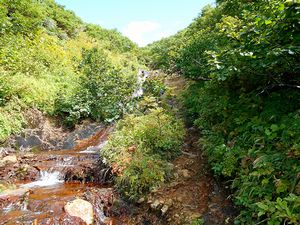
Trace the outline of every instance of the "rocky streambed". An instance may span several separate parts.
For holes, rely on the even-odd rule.
[[[0,224],[116,224],[117,222],[113,215],[121,213],[112,211],[111,207],[117,197],[110,185],[111,178],[110,168],[107,167],[100,161],[98,152],[105,143],[108,135],[113,128],[109,127],[105,128],[101,127],[98,131],[93,133],[90,137],[76,142],[72,149],[64,150],[59,150],[43,151],[34,154],[26,151],[20,152],[16,152],[10,148],[2,149],[2,158],[0,161],[1,194],[0,192]]]
[[[197,130],[192,127],[187,129],[186,139],[180,156],[168,163],[173,168],[168,182],[132,204],[123,201],[112,187],[113,176],[110,168],[104,164],[99,156],[101,149],[106,143],[109,135],[114,128],[88,122],[85,122],[71,131],[65,130],[47,119],[37,116],[32,116],[31,127],[25,130],[22,134],[10,137],[4,147],[0,148],[0,224],[14,225],[19,224],[29,225],[36,224],[55,224],[59,225],[82,224],[172,224],[176,225],[183,224],[203,224],[207,225],[222,224],[233,224],[233,218],[237,215],[237,211],[228,197],[226,189],[217,182],[209,168],[207,161],[198,144],[199,134]]]

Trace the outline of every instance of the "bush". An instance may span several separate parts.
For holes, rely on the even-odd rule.
[[[165,161],[161,160],[159,157],[146,155],[141,152],[137,152],[132,158],[126,167],[123,171],[122,175],[117,178],[116,183],[118,188],[123,195],[131,200],[136,200],[143,195],[160,186],[160,184],[164,182],[170,170],[168,166]]]
[[[4,142],[6,139],[10,134],[19,132],[22,128],[25,123],[25,121],[22,115],[22,109],[17,101],[13,101],[8,104],[7,103],[4,107],[0,107],[0,143]]]
[[[195,124],[201,129],[203,136],[200,140],[215,174],[232,179],[232,187],[237,205],[241,206],[241,214],[236,222],[243,224],[250,224],[250,221],[267,221],[271,224],[284,221],[291,223],[300,222],[297,209],[300,200],[299,193],[299,176],[300,168],[299,161],[300,153],[299,149],[300,138],[299,133],[300,127],[299,94],[292,91],[281,91],[277,93],[273,93],[269,96],[258,96],[253,93],[239,96],[225,92],[218,84],[212,85],[191,85],[185,96],[185,102],[188,107],[190,118],[195,118]],[[295,193],[291,198],[290,193]]]
[[[182,122],[161,109],[156,109],[145,115],[130,115],[118,122],[116,130],[111,136],[108,143],[104,148],[102,154],[108,161],[112,165],[113,169],[119,177],[117,180],[117,186],[127,198],[135,199],[146,193],[159,185],[164,181],[168,172],[167,160],[172,158],[179,154],[181,146],[183,142],[184,130]]]
[[[88,50],[83,50],[83,56],[79,68],[83,75],[80,80],[80,84],[75,94],[68,99],[60,99],[57,103],[58,113],[66,117],[66,123],[71,126],[82,119],[89,117],[97,121],[112,121],[121,117],[126,110],[127,105],[130,103],[132,94],[136,85],[135,77],[136,71],[131,71],[131,73],[124,73],[121,68],[115,67],[108,55],[102,50],[95,48]]]
[[[156,75],[151,75],[153,76],[148,77],[145,82],[143,86],[144,90],[144,94],[146,95],[150,95],[153,97],[159,97],[163,94],[164,94],[167,89],[167,88],[164,82],[164,78],[160,76]]]

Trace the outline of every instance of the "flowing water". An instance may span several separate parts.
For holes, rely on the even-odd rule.
[[[104,209],[106,204],[111,204],[109,198],[114,194],[109,184],[105,184],[110,178],[110,169],[100,165],[98,153],[107,141],[107,137],[112,128],[110,127],[100,131],[90,138],[79,142],[77,146],[71,150],[48,151],[40,153],[25,162],[40,170],[36,180],[30,182],[26,181],[17,181],[15,189],[0,195],[0,224],[81,224],[85,224],[76,217],[71,217],[63,210],[66,203],[78,198],[86,200],[93,204],[95,215],[95,224],[115,224],[115,219],[107,217],[107,213]]]
[[[138,98],[142,96],[144,94],[143,85],[148,77],[150,76],[150,73],[148,71],[140,70],[138,74],[137,81],[137,88],[134,92],[132,96],[134,98]]]

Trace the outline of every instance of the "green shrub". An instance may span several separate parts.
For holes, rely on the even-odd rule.
[[[182,122],[161,109],[156,109],[145,115],[130,115],[118,122],[116,130],[111,136],[108,143],[104,148],[102,153],[119,177],[117,180],[117,186],[127,198],[135,199],[146,193],[150,190],[156,187],[165,180],[168,173],[167,159],[171,159],[180,153],[180,149],[183,142],[184,130]]]
[[[237,220],[237,224],[253,224],[249,221],[266,221],[270,224],[276,224],[285,221],[291,224],[299,221],[297,205],[300,199],[298,191],[300,166],[299,162],[300,150],[299,146],[300,140],[299,132],[300,128],[299,94],[294,91],[287,91],[283,90],[278,93],[273,93],[268,96],[258,96],[254,93],[239,96],[238,98],[234,95],[222,90],[220,85],[191,85],[184,97],[190,118],[195,118],[196,125],[201,129],[203,136],[200,141],[208,157],[214,171],[217,175],[233,179],[232,186],[234,191],[235,201],[241,208],[241,213]],[[294,193],[292,202],[285,199],[291,199],[290,193]],[[266,208],[257,207],[258,202],[262,202],[261,206]]]
[[[131,200],[138,200],[138,198],[156,188],[162,183],[164,182],[170,169],[165,161],[161,160],[159,157],[146,155],[141,152],[137,152],[128,163],[122,174],[117,178],[116,183],[117,187],[123,195]]]
[[[153,97],[160,97],[167,89],[167,88],[164,82],[164,77],[156,75],[151,75],[153,76],[148,77],[145,82],[143,86],[144,90],[144,94],[146,95],[150,95]]]
[[[10,103],[5,105],[4,107],[0,107],[0,143],[4,142],[5,140],[10,134],[20,132],[23,127],[25,123],[24,119],[22,115],[22,107],[19,106],[19,102],[17,101],[11,101]]]
[[[137,71],[133,71],[126,73],[120,68],[116,67],[112,62],[107,53],[97,48],[94,48],[90,50],[84,50],[83,53],[82,60],[79,67],[82,74],[78,88],[75,94],[68,99],[60,99],[57,103],[58,113],[66,117],[66,122],[68,125],[72,125],[84,118],[91,118],[98,121],[112,121],[121,117],[126,110],[127,105],[130,103],[132,94],[136,85],[136,77]]]

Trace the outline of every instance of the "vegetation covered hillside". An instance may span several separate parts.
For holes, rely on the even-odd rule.
[[[4,140],[11,134],[20,131],[27,123],[22,113],[29,108],[36,108],[50,115],[61,115],[66,124],[71,126],[81,119],[88,117],[97,120],[113,120],[119,117],[126,109],[136,84],[136,75],[138,70],[137,51],[137,46],[118,32],[114,30],[107,30],[95,25],[84,23],[72,12],[57,4],[52,0],[0,0],[0,141]]]
[[[299,34],[300,4],[299,0],[262,0],[258,1],[238,0],[218,0],[216,7],[206,6],[190,26],[173,36],[154,43],[146,47],[144,51],[147,56],[145,59],[152,68],[161,69],[170,73],[180,73],[190,80],[190,84],[183,97],[187,110],[187,114],[200,129],[202,137],[199,141],[205,150],[215,174],[227,179],[233,191],[233,198],[235,202],[241,209],[240,215],[236,219],[236,224],[300,224],[300,85],[299,70],[300,38]]]

